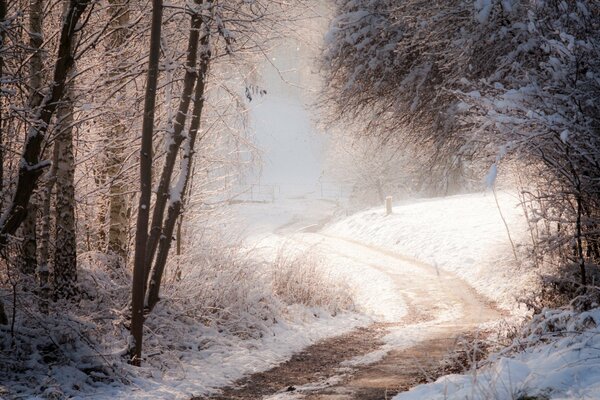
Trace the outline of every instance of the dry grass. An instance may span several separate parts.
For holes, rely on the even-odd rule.
[[[302,253],[291,251],[284,246],[279,249],[277,256],[272,264],[272,285],[274,294],[287,304],[300,304],[310,307],[321,307],[334,314],[340,311],[352,309],[354,304],[350,287],[346,281],[327,272],[323,267],[323,261],[318,254],[310,250]]]

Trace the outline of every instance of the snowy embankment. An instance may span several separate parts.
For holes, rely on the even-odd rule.
[[[536,316],[510,347],[489,357],[484,363],[483,367],[466,374],[445,376],[432,383],[418,386],[407,392],[397,395],[393,400],[461,400],[466,399],[473,400],[556,399],[600,399],[600,329],[597,325],[600,321],[600,309],[597,308],[589,312],[577,313],[570,311],[551,310]]]
[[[508,193],[498,193],[498,199],[502,213],[516,247],[517,262],[502,219],[492,193],[487,193],[426,200],[410,204],[394,206],[394,215],[386,216],[382,207],[355,214],[328,226],[323,233],[364,243],[417,259],[460,276],[479,292],[516,316],[526,315],[526,310],[518,305],[517,298],[535,289],[537,272],[526,262],[526,251],[519,245],[527,243],[526,226],[515,196]],[[433,383],[417,386],[410,391],[396,395],[395,400],[459,400],[562,399],[600,399],[600,312],[597,308],[589,312],[578,313],[562,310],[548,310],[532,319],[507,348],[491,356],[479,364],[479,368],[468,373],[444,376]]]
[[[335,205],[327,202],[297,200],[272,203],[244,203],[231,206],[229,216],[223,223],[224,234],[233,237],[229,242],[244,244],[236,250],[243,261],[239,268],[232,270],[231,276],[225,276],[230,266],[212,276],[202,271],[194,272],[187,280],[191,286],[207,286],[201,295],[215,298],[227,307],[224,311],[230,313],[237,327],[243,326],[250,334],[224,329],[229,321],[209,327],[198,325],[188,327],[185,338],[196,349],[182,355],[180,367],[175,373],[158,371],[153,368],[148,368],[148,375],[135,382],[136,390],[127,389],[127,398],[162,399],[188,399],[192,396],[207,395],[247,375],[267,370],[287,360],[295,353],[323,339],[342,334],[371,322],[371,318],[349,311],[338,310],[334,299],[327,298],[328,293],[308,293],[297,285],[313,286],[326,292],[328,282],[315,282],[311,279],[318,279],[323,276],[314,269],[317,261],[304,258],[298,249],[281,247],[263,248],[258,243],[273,240],[281,244],[277,232],[287,227],[302,226],[323,220],[334,212]],[[319,305],[302,304],[302,295],[318,302],[324,297]],[[201,264],[193,258],[183,263],[191,266]],[[200,247],[196,253],[202,257],[203,251]],[[281,290],[270,285],[286,286]]]
[[[519,308],[517,299],[526,289],[530,289],[536,280],[536,271],[524,262],[524,257],[516,261],[506,229],[492,193],[453,196],[445,198],[423,200],[403,205],[394,205],[393,215],[385,215],[383,207],[361,212],[341,220],[327,227],[323,232],[329,235],[350,239],[395,252],[456,274],[483,295],[515,315],[525,314],[526,310]],[[527,241],[526,224],[516,197],[509,193],[498,193],[499,204],[519,256],[520,244]]]

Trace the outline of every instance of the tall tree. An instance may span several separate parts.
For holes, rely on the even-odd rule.
[[[4,27],[6,22],[7,10],[7,5],[5,0],[0,0],[0,193],[3,193],[4,185],[4,129],[4,99],[5,95],[2,87],[2,83],[4,79],[4,56],[5,34]],[[8,319],[4,307],[3,299],[0,299],[0,324],[4,325],[8,323]],[[0,195],[0,210],[3,204],[3,196]]]
[[[72,79],[68,85],[57,112],[57,132],[55,140],[56,154],[56,204],[55,209],[56,219],[53,279],[54,283],[54,296],[61,298],[71,297],[76,294],[77,268],[75,209],[75,187],[74,183],[75,165],[73,139],[74,119],[73,114],[74,110],[73,103],[73,84]]]
[[[173,172],[181,145],[186,138],[184,131],[186,121],[194,87],[197,83],[201,71],[196,70],[198,47],[202,22],[202,17],[197,10],[192,13],[190,29],[188,39],[187,54],[183,84],[183,89],[179,106],[174,125],[169,134],[169,144],[165,161],[158,186],[146,256],[146,265],[148,277],[160,238],[163,234],[164,212],[170,196],[170,188]],[[202,36],[203,46],[208,45],[208,32]],[[205,1],[195,0],[196,5],[201,5]]]
[[[126,158],[127,128],[122,118],[123,110],[127,108],[124,99],[124,79],[120,77],[127,71],[124,66],[128,53],[126,43],[129,33],[130,13],[128,0],[109,0],[110,27],[110,32],[106,49],[111,68],[108,72],[112,85],[122,88],[116,92],[116,100],[113,108],[117,111],[111,114],[111,127],[104,132],[106,144],[104,159],[105,164],[104,168],[108,186],[108,215],[109,221],[108,225],[107,246],[108,250],[126,260],[129,229],[130,198],[126,181],[123,172]]]
[[[42,24],[43,24],[43,0],[31,0],[29,10],[29,42],[32,53],[30,57],[29,70],[29,76],[30,103],[33,107],[32,112],[36,112],[43,98],[42,89],[42,73],[43,63],[42,56],[43,34]],[[23,272],[30,274],[35,271],[38,263],[37,256],[37,210],[38,200],[34,194],[28,205],[27,213],[21,231],[23,237],[23,241],[21,255],[21,268]]]
[[[161,236],[155,263],[152,270],[148,293],[147,306],[151,311],[159,299],[159,295],[162,278],[173,239],[175,225],[183,211],[183,202],[192,171],[194,148],[200,127],[205,99],[205,93],[211,56],[208,45],[209,41],[209,30],[206,30],[201,40],[202,53],[196,79],[196,86],[194,96],[194,104],[189,131],[183,150],[183,154],[177,183],[169,192],[169,204],[166,218],[161,227]],[[193,21],[190,37],[196,30]]]
[[[144,112],[142,126],[142,138],[140,152],[140,193],[136,229],[134,264],[132,288],[132,309],[131,332],[134,340],[133,347],[130,351],[131,363],[140,366],[142,354],[146,266],[146,257],[150,209],[152,177],[152,147],[154,128],[155,107],[157,94],[157,87],[159,71],[161,33],[163,7],[162,0],[152,0],[152,16],[148,62],[148,68],[144,104]]]
[[[63,21],[59,37],[59,42],[52,80],[49,92],[42,101],[36,113],[36,119],[28,130],[23,148],[16,187],[10,203],[0,218],[0,247],[7,245],[9,236],[14,234],[26,217],[28,204],[42,172],[50,163],[41,159],[42,146],[45,141],[48,128],[64,93],[67,78],[74,64],[74,57],[72,50],[76,32],[81,29],[80,20],[91,0],[70,0]]]

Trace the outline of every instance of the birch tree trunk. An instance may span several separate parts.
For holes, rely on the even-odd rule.
[[[76,236],[75,213],[75,193],[74,180],[75,166],[73,142],[73,127],[74,121],[73,114],[72,81],[57,112],[57,120],[58,132],[55,142],[57,158],[56,171],[56,222],[53,279],[54,283],[54,296],[58,298],[70,298],[76,294],[77,270]]]
[[[49,265],[50,253],[50,235],[52,224],[52,220],[51,205],[53,197],[53,190],[56,180],[56,171],[58,163],[58,147],[55,145],[53,149],[52,167],[47,177],[42,194],[41,219],[40,238],[39,259],[37,272],[39,289],[40,303],[40,307],[43,312],[47,312],[48,308],[48,301],[50,297],[50,287],[49,283],[50,271]]]
[[[50,163],[41,160],[42,145],[45,141],[48,128],[64,93],[67,77],[74,63],[74,58],[72,52],[72,46],[81,16],[89,4],[89,0],[71,0],[68,7],[60,32],[58,49],[50,91],[44,98],[37,112],[37,120],[28,131],[23,149],[15,191],[9,205],[0,218],[0,247],[5,246],[9,236],[14,234],[25,219],[28,205],[39,178],[43,171]]]
[[[118,255],[126,262],[128,243],[130,198],[124,177],[122,175],[122,169],[126,159],[125,148],[127,129],[125,125],[117,111],[112,119],[113,125],[105,132],[107,145],[105,149],[105,162],[106,178],[109,185],[108,194],[108,215],[109,219],[107,245],[108,250]],[[130,20],[128,2],[120,0],[109,0],[109,9],[112,31],[109,37],[107,48],[107,52],[111,60],[112,71],[108,75],[113,77],[122,73],[124,69],[120,64],[127,55],[125,46],[129,31],[128,27]],[[119,111],[127,108],[126,104],[118,100],[115,106]],[[122,100],[122,96],[118,91],[116,98]]]

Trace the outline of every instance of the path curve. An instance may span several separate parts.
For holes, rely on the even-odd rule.
[[[324,340],[295,355],[292,359],[268,371],[249,376],[224,389],[211,399],[301,399],[316,400],[357,399],[370,400],[390,398],[394,394],[428,378],[434,378],[439,363],[453,346],[459,336],[476,331],[478,325],[501,318],[501,314],[493,304],[485,299],[464,281],[451,273],[406,256],[350,239],[323,234],[312,226],[291,232],[292,223],[277,230],[292,241],[304,245],[317,246],[323,254],[335,256],[337,261],[345,259],[384,274],[393,284],[398,297],[406,303],[407,313],[399,320],[377,323],[365,328],[359,328],[347,334]]]

